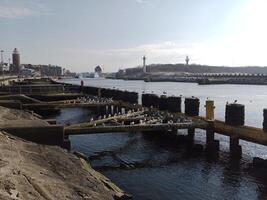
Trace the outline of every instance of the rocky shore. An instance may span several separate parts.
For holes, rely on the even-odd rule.
[[[55,146],[42,145],[24,140],[2,131],[0,133],[0,184],[0,199],[7,200],[53,200],[70,200],[89,199],[96,200],[131,199],[131,197],[125,193],[104,176],[91,168],[89,163],[79,154],[73,154],[59,147]],[[47,123],[40,119],[34,114],[23,111],[0,107],[0,127],[5,125],[27,120],[27,124],[32,120],[33,123],[40,122],[45,126]]]

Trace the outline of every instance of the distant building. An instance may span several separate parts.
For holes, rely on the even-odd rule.
[[[49,65],[40,65],[40,72],[41,76],[62,76],[62,67]]]
[[[12,54],[12,64],[10,69],[11,73],[16,74],[20,74],[21,69],[20,62],[20,55],[18,50],[16,49],[18,48],[15,48]]]
[[[185,62],[186,60],[186,65],[190,65],[189,64],[190,59],[189,56],[186,56]]]
[[[102,76],[102,68],[100,66],[96,66],[98,67],[95,67],[95,72],[94,77],[96,78]]]
[[[146,74],[147,73],[146,64],[146,57],[144,55],[142,59],[143,59],[143,73]]]
[[[102,72],[102,68],[100,66],[96,66],[95,69],[95,73],[101,74]]]

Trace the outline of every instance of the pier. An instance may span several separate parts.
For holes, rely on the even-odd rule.
[[[34,138],[33,140],[38,142],[43,141],[48,144],[65,145],[69,135],[91,134],[123,132],[141,132],[145,134],[158,133],[166,133],[164,137],[179,137],[178,129],[184,129],[188,131],[187,140],[194,145],[194,137],[196,129],[204,130],[206,135],[206,151],[219,152],[219,141],[214,139],[214,133],[230,136],[230,154],[239,159],[242,155],[242,148],[239,143],[240,139],[246,141],[267,146],[267,133],[266,124],[267,114],[264,115],[264,125],[262,129],[244,125],[244,105],[235,103],[226,105],[225,110],[225,121],[216,120],[214,116],[214,101],[208,99],[205,104],[206,116],[199,116],[200,102],[198,98],[192,97],[183,99],[181,96],[176,97],[172,96],[158,96],[154,94],[141,94],[142,105],[138,104],[138,93],[113,89],[100,88],[94,87],[55,83],[52,80],[49,86],[41,84],[44,89],[36,91],[35,94],[29,94],[27,90],[21,90],[22,94],[12,94],[0,96],[0,105],[11,107],[13,105],[6,103],[15,99],[20,105],[20,109],[24,109],[36,111],[41,110],[54,110],[73,107],[79,107],[91,109],[96,111],[97,117],[88,122],[77,124],[71,124],[64,127],[56,125],[55,122],[45,127],[39,126],[7,126],[0,128],[2,130],[8,131],[26,139]],[[52,91],[46,88],[54,88],[53,84],[63,89],[58,93],[51,94]],[[22,87],[29,88],[33,86],[22,85]],[[9,88],[18,88],[15,84]],[[32,128],[39,131],[28,131]],[[181,111],[184,106],[184,112]],[[40,88],[40,81],[38,86]],[[47,131],[48,129],[53,131]]]

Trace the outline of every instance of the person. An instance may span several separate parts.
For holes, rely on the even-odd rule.
[[[84,91],[83,90],[84,82],[85,81],[81,80],[80,87],[80,92]]]

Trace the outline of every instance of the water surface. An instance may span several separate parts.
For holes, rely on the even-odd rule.
[[[250,163],[253,156],[257,156],[267,158],[267,148],[263,146],[241,141],[243,152],[243,158],[239,161],[234,161],[229,158],[229,138],[224,136],[216,135],[215,137],[220,140],[220,154],[218,159],[210,159],[204,153],[194,154],[187,149],[185,145],[168,140],[163,140],[156,137],[152,137],[139,133],[107,133],[101,134],[71,136],[72,148],[90,156],[100,152],[114,152],[105,156],[98,160],[92,160],[92,166],[99,170],[127,192],[134,195],[134,199],[168,200],[179,199],[267,199],[267,170],[256,171],[251,169]],[[123,90],[153,92],[160,95],[164,90],[169,95],[195,96],[200,98],[201,102],[201,114],[204,115],[204,103],[207,98],[214,100],[216,108],[214,116],[218,119],[224,119],[224,111],[226,102],[232,102],[236,100],[246,106],[246,124],[261,127],[262,125],[262,109],[267,107],[267,86],[245,85],[206,85],[202,86],[192,83],[147,83],[140,81],[106,80],[105,79],[90,79],[84,81],[86,85],[110,88],[118,88]],[[93,114],[90,110],[75,108],[63,109],[61,113],[57,118],[60,123],[75,123],[84,121],[88,121]],[[131,169],[120,168],[121,161],[129,163],[146,163],[142,167]],[[205,140],[205,132],[197,130],[195,139],[197,143],[204,144]],[[79,80],[69,80],[69,82],[79,84]]]

